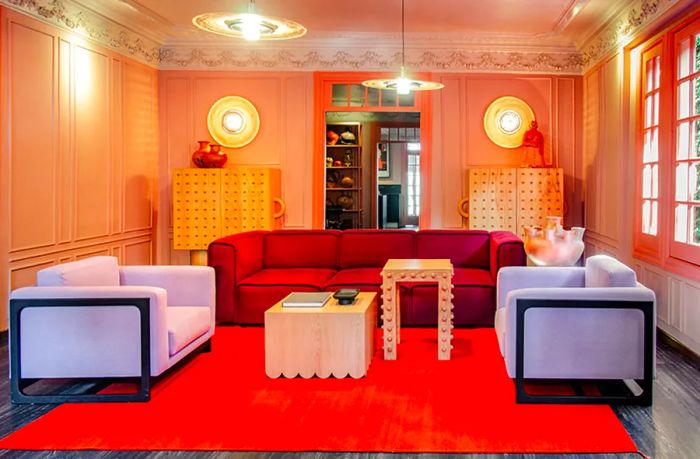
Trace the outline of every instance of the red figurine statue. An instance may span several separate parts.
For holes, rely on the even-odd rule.
[[[530,125],[530,129],[524,133],[522,144],[523,152],[523,159],[521,167],[545,167],[546,165],[544,157],[544,136],[538,129],[538,124],[536,120],[533,120]]]

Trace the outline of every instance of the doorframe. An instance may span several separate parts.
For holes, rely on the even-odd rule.
[[[332,84],[359,84],[366,79],[391,78],[396,75],[392,73],[366,72],[314,72],[314,111],[312,151],[312,228],[323,229],[325,226],[324,218],[325,206],[325,129],[327,112],[420,112],[421,156],[421,214],[419,218],[419,228],[423,229],[428,227],[430,222],[432,147],[432,91],[421,91],[415,92],[415,106],[405,107],[396,106],[392,107],[368,107],[332,106]],[[432,75],[428,73],[421,73],[414,76],[421,79],[431,79]]]

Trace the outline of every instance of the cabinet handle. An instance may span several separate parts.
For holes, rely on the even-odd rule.
[[[465,212],[464,206],[468,204],[469,200],[469,198],[464,198],[459,201],[457,208],[457,211],[459,215],[466,219],[470,218],[469,217],[468,208]]]
[[[276,219],[281,217],[285,214],[286,210],[286,205],[285,201],[281,198],[273,198],[273,203],[275,203],[279,204],[280,208],[281,209],[277,212],[273,214],[273,219]]]

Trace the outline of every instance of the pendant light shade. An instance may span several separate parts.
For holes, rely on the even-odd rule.
[[[307,30],[302,25],[290,20],[282,18],[257,14],[255,10],[255,0],[249,0],[247,13],[230,13],[226,12],[206,13],[194,17],[192,21],[195,26],[205,31],[230,37],[241,38],[251,41],[266,40],[283,40],[297,38],[306,34]]]
[[[398,94],[405,95],[413,91],[436,90],[444,87],[442,83],[425,80],[419,80],[407,78],[405,72],[405,9],[404,0],[401,0],[401,23],[402,27],[401,32],[402,41],[401,56],[401,67],[399,77],[391,79],[378,79],[366,80],[361,83],[365,86],[383,90],[395,90]]]

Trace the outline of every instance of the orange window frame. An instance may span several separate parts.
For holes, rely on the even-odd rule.
[[[700,107],[694,99],[696,85],[700,85],[700,59],[695,58],[695,43],[700,33],[700,18],[674,34],[673,47],[674,52],[672,98],[673,103],[670,111],[674,115],[670,132],[673,140],[671,152],[672,164],[668,171],[673,185],[669,199],[672,204],[668,213],[671,224],[669,235],[669,256],[700,266],[700,236],[697,243],[692,243],[693,237],[691,233],[695,228],[691,222],[695,219],[695,212],[700,213],[700,196],[695,198],[690,186],[693,167],[700,176],[700,148],[697,144],[698,139],[693,136],[694,125],[700,124]],[[677,241],[677,215],[685,209],[686,216],[685,227],[685,242]],[[682,45],[686,39],[689,43],[688,75],[680,75],[682,52]],[[686,167],[686,191],[679,190],[678,174],[683,172]],[[684,85],[687,85],[687,101],[683,101],[680,94]],[[681,140],[681,134],[684,134],[684,124],[688,129],[686,140]],[[687,113],[681,111],[681,102],[687,102]],[[680,151],[686,141],[687,152]],[[700,182],[696,177],[695,183]]]
[[[663,203],[660,198],[663,187],[662,161],[669,150],[667,136],[664,128],[667,124],[664,115],[668,113],[666,92],[668,92],[667,76],[669,66],[665,63],[664,41],[658,40],[645,47],[641,53],[641,59],[638,85],[639,103],[636,154],[636,195],[634,241],[635,253],[658,259],[661,235],[665,230],[663,223]],[[650,210],[650,218],[655,211],[656,224],[655,231],[644,232],[644,206],[648,203]],[[644,187],[645,181],[650,187]]]

